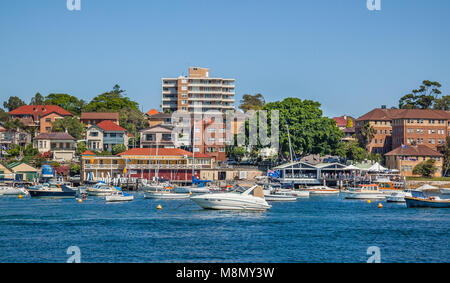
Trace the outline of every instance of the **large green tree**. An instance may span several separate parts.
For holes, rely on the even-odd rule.
[[[429,178],[433,176],[432,175],[436,173],[437,169],[437,168],[435,165],[435,161],[434,159],[430,159],[420,163],[413,168],[413,174],[416,175],[421,175],[421,176]]]
[[[30,104],[31,105],[45,105],[45,97],[38,92],[39,93],[36,93],[34,97],[31,99]]]
[[[447,96],[443,96],[440,98],[435,99],[435,103],[434,104],[433,109],[438,110],[442,110],[449,111],[450,109],[450,95],[445,95]]]
[[[298,98],[287,98],[282,101],[267,103],[263,109],[268,111],[268,120],[270,125],[271,121],[271,110],[279,110],[279,119],[280,135],[279,139],[280,145],[280,150],[285,156],[289,155],[288,127],[294,154],[298,155],[317,154],[333,154],[339,148],[340,140],[343,136],[343,134],[336,125],[334,120],[323,116],[322,110],[320,109],[321,103],[309,100],[302,100]]]
[[[78,120],[78,118],[69,116],[67,117],[62,118],[64,119],[58,119],[53,123],[52,127],[52,131],[55,132],[66,132],[66,131],[73,137],[78,140],[82,139],[84,131],[85,131],[85,125]]]
[[[139,109],[138,103],[131,100],[125,95],[125,91],[121,89],[119,85],[115,85],[112,91],[107,92],[99,95],[94,98],[89,104],[85,106],[83,110],[89,112],[119,112],[120,116],[120,125],[126,129],[132,134],[136,135],[139,130],[146,128],[148,124],[143,113]]]
[[[3,103],[4,108],[8,109],[8,111],[11,111],[20,107],[24,105],[26,105],[26,103],[18,97],[16,96],[12,96],[8,98],[8,100]]]
[[[417,89],[412,90],[412,92],[400,98],[399,103],[399,109],[430,109],[433,105],[438,97],[441,93],[440,89],[441,85],[439,82],[435,81],[424,80],[421,86]]]
[[[254,95],[248,94],[244,94],[240,102],[239,109],[244,110],[242,111],[256,110],[260,110],[264,107],[265,103],[265,100],[262,94],[259,93]]]
[[[340,147],[336,150],[336,154],[342,157],[353,161],[360,162],[366,159],[367,159],[368,155],[366,151],[363,147],[361,147],[359,143],[355,141],[350,141],[348,142],[343,142],[338,146]]]
[[[74,96],[67,94],[58,94],[52,93],[47,96],[46,95],[45,104],[48,105],[57,105],[69,112],[75,115],[80,115],[83,108],[86,104],[84,100],[81,100]]]

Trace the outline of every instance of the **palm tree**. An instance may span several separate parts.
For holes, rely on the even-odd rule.
[[[362,146],[367,150],[369,145],[373,139],[375,135],[375,131],[373,127],[369,124],[371,123],[366,123],[363,127],[361,131],[361,135],[362,139],[361,142],[362,142]]]

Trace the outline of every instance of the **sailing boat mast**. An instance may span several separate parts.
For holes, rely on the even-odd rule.
[[[287,124],[286,123],[286,127],[288,134],[289,147],[290,153],[291,164],[292,174],[292,178],[293,176],[293,172],[294,174],[293,167],[293,159],[292,148],[290,136],[289,128]]]
[[[193,184],[194,177],[195,171],[194,169],[195,165],[195,131],[196,127],[195,123],[195,119],[194,117],[193,132],[193,141],[192,145],[193,143],[192,150],[193,154],[192,163],[192,178],[191,176],[192,182],[192,186]]]
[[[291,169],[292,179],[294,180],[294,170],[293,157],[292,146],[290,136],[289,128],[287,124],[286,123],[286,127],[288,134],[289,147],[290,153],[291,165]],[[295,187],[294,181],[292,182],[293,190]]]
[[[155,175],[157,183],[158,185],[159,183],[159,169],[158,154],[159,144],[158,146],[158,142],[156,139],[156,164]]]

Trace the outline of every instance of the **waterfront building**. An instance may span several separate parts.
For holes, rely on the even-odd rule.
[[[360,117],[356,121],[355,130],[357,139],[361,139],[361,133],[363,128],[366,124],[370,124],[375,131],[375,133],[372,140],[368,146],[368,151],[372,153],[378,153],[383,154],[388,152],[392,150],[392,120],[393,116],[397,113],[398,109],[387,109],[384,107],[380,108],[377,108]]]
[[[414,167],[420,163],[431,159],[435,159],[435,165],[438,170],[432,177],[442,177],[444,158],[442,154],[434,150],[427,146],[423,145],[410,145],[408,146],[401,146],[388,153],[385,154],[386,166],[390,169],[394,169],[399,170],[402,176],[414,176],[413,171]]]
[[[104,121],[110,121],[118,125],[119,125],[119,113],[109,112],[83,112],[80,117],[80,121],[88,127],[92,125],[98,124]]]
[[[128,148],[129,137],[126,129],[125,129],[111,121],[107,120],[101,122],[97,124],[92,125],[87,129],[86,136],[86,145],[89,150],[98,151],[111,151],[114,146],[118,144],[123,144]]]
[[[7,179],[14,179],[15,177],[13,172],[7,167],[0,163],[0,180]]]
[[[431,148],[436,149],[445,142],[445,138],[449,135],[450,119],[450,115],[448,111],[439,110],[409,109],[395,109],[377,108],[364,115],[357,119],[355,128],[357,137],[360,138],[363,127],[368,123],[372,126],[375,131],[374,137],[368,147],[369,152],[384,154],[402,145],[412,144],[420,144]]]
[[[12,163],[7,166],[10,171],[14,174],[16,180],[22,180],[32,182],[36,181],[39,177],[39,170],[23,162],[16,162]]]
[[[218,78],[210,76],[210,71],[208,68],[190,67],[188,76],[181,76],[177,78],[162,78],[162,102],[161,107],[163,112],[185,111],[191,113],[203,113],[209,111],[217,111],[224,112],[228,110],[234,110],[235,97],[235,79]]]
[[[321,163],[313,164],[306,162],[298,161],[290,163],[283,164],[278,166],[273,169],[280,172],[280,182],[284,184],[305,185],[320,185],[322,179],[337,180],[339,176],[344,176],[344,174],[350,175],[356,170],[343,164],[337,163]]]
[[[75,139],[70,134],[66,133],[41,133],[34,138],[34,147],[42,154],[46,153],[51,152],[54,160],[69,162],[75,157],[76,145]]]
[[[208,155],[200,154],[196,154],[195,159],[195,164],[192,163],[193,157],[192,153],[178,148],[142,148],[134,148],[114,156],[97,156],[90,152],[86,152],[81,155],[82,177],[85,181],[90,174],[96,178],[115,178],[119,176],[127,176],[133,178],[137,178],[151,180],[157,175],[159,179],[168,179],[175,183],[188,183],[192,182],[192,170],[194,167],[194,176],[200,179],[200,169],[213,169],[214,158]]]
[[[446,143],[446,138],[449,133],[448,129],[449,125],[450,114],[446,111],[434,110],[408,109],[404,109],[403,111],[399,111],[393,118],[392,129],[392,148],[395,149],[403,145],[424,145],[435,150]]]
[[[30,127],[34,127],[38,132],[43,133],[47,133],[52,131],[52,125],[57,119],[61,119],[68,116],[73,116],[71,113],[56,105],[25,105],[9,112],[11,119],[19,119],[25,126]]]

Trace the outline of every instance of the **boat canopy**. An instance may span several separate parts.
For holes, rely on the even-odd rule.
[[[377,162],[377,163],[374,164],[374,165],[367,169],[365,170],[372,172],[382,172],[388,170],[388,169],[382,166]]]
[[[428,184],[426,184],[414,190],[415,191],[423,191],[421,192],[425,191],[434,190],[439,190],[439,188],[432,186]]]

